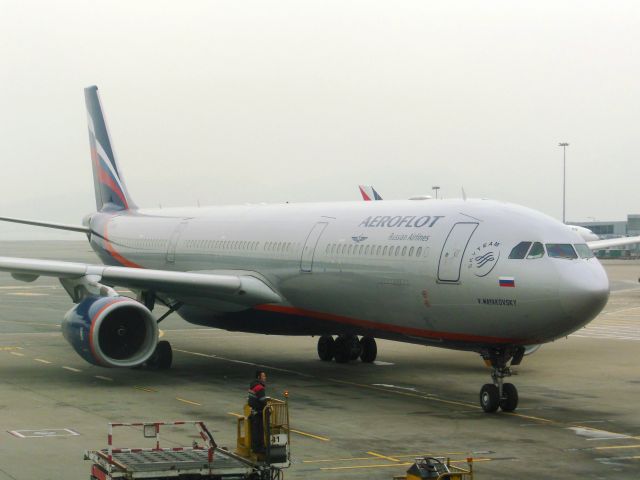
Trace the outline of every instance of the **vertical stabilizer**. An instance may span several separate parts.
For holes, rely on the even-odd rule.
[[[369,185],[359,185],[359,189],[364,201],[375,201],[382,200],[382,198],[379,194],[374,188],[373,186]]]
[[[123,210],[136,208],[127,191],[121,171],[118,166],[105,120],[100,100],[97,86],[85,87],[85,99],[88,116],[88,126],[97,210]]]

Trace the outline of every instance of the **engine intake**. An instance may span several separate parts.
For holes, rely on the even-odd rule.
[[[158,329],[156,320],[148,309],[140,303],[127,297],[101,297],[91,296],[86,298],[67,312],[62,323],[63,335],[80,356],[92,364],[109,367],[133,367],[141,365],[154,353],[158,340]]]

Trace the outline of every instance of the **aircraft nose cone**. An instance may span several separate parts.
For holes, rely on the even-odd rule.
[[[584,269],[581,268],[579,272],[574,272],[570,279],[565,277],[565,286],[561,290],[561,303],[566,314],[569,318],[573,330],[580,328],[596,317],[602,310],[606,304],[609,296],[609,283],[606,273],[600,264],[594,264],[590,262]]]

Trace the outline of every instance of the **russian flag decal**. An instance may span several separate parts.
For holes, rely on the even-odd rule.
[[[511,287],[515,288],[515,278],[513,277],[499,277],[499,286],[502,287]]]

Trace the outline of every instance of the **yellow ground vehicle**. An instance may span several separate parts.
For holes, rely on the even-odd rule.
[[[407,471],[406,475],[400,476],[395,476],[393,480],[423,480],[427,479],[442,480],[473,480],[473,460],[467,457],[467,469],[453,465],[449,458],[441,457],[425,457],[416,458],[414,463]]]
[[[288,393],[285,391],[285,400],[271,398],[267,399],[267,403],[262,413],[263,436],[264,452],[253,452],[252,447],[252,431],[251,427],[252,411],[249,405],[245,404],[243,410],[243,416],[238,418],[237,427],[237,444],[235,454],[255,462],[262,462],[279,469],[290,467],[290,441],[288,399]]]

